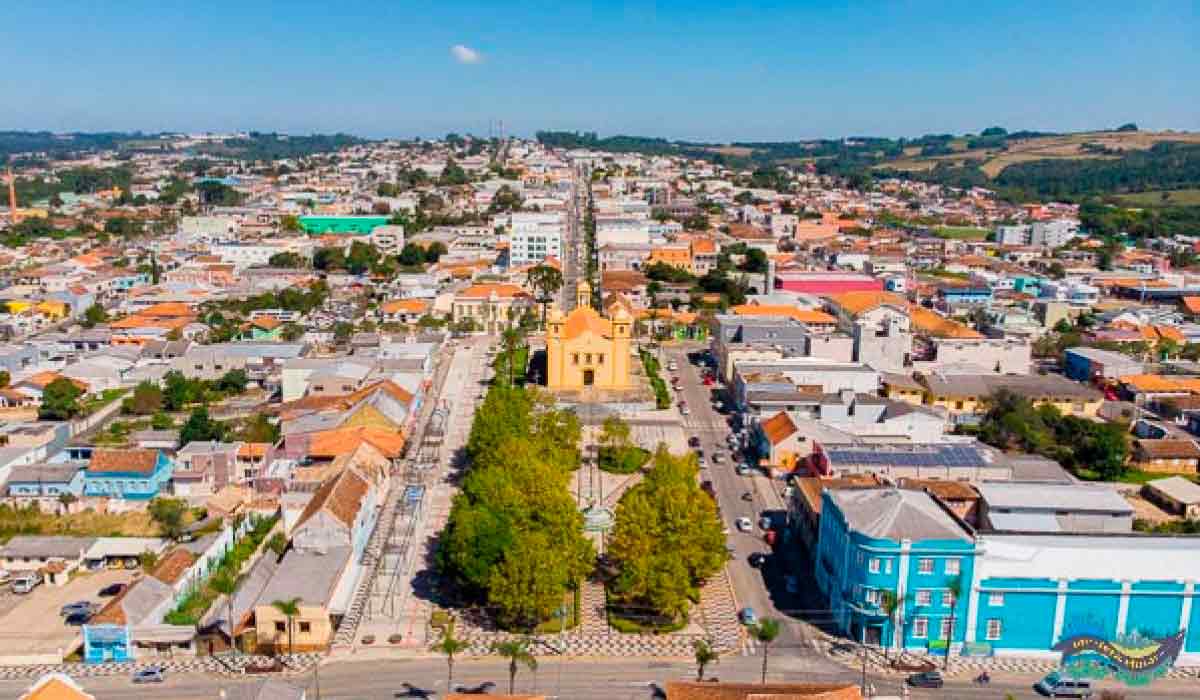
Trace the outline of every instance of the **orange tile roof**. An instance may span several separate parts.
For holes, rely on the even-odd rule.
[[[348,527],[352,527],[370,485],[368,481],[355,471],[344,469],[324,482],[316,491],[294,526],[299,527],[323,509]]]
[[[403,312],[406,313],[423,313],[431,306],[427,300],[415,299],[400,299],[386,302],[380,306],[381,311],[385,313],[391,314]]]
[[[155,450],[145,449],[95,449],[87,467],[87,471],[96,473],[125,472],[149,475],[153,473],[156,467],[159,453]]]
[[[271,445],[270,443],[247,442],[240,445],[238,452],[239,457],[259,458],[264,457]]]
[[[456,295],[462,298],[488,298],[494,293],[501,298],[506,298],[529,297],[530,295],[520,287],[514,284],[498,283],[483,283],[472,285]]]
[[[319,432],[314,434],[308,448],[308,456],[319,458],[333,458],[345,453],[354,451],[361,443],[366,442],[377,449],[386,456],[393,459],[399,457],[405,444],[404,436],[394,431],[373,427],[351,427]]]
[[[1154,329],[1162,339],[1174,341],[1178,343],[1186,343],[1186,338],[1182,332],[1176,327],[1167,325],[1155,325]]]
[[[166,318],[177,317],[189,317],[194,314],[188,305],[181,302],[165,302],[152,305],[138,312],[142,316]]]
[[[273,330],[283,325],[283,322],[271,316],[259,316],[251,321],[251,325],[269,331]]]
[[[910,306],[910,318],[914,327],[935,337],[965,339],[979,339],[985,336],[961,323],[945,317],[927,308],[915,304]]]
[[[787,305],[744,304],[729,308],[735,315],[760,316],[786,316],[802,322],[817,325],[829,325],[836,324],[836,318],[820,310],[802,309],[798,307]]]
[[[195,562],[197,558],[193,553],[181,547],[173,549],[158,561],[150,575],[166,584],[174,585]]]
[[[68,676],[56,673],[52,673],[43,676],[37,680],[27,692],[18,698],[18,700],[95,700],[95,696],[85,692]]]
[[[701,237],[693,237],[690,243],[692,255],[703,254],[711,255],[717,252],[716,242],[709,238]]]
[[[851,315],[855,316],[883,305],[893,305],[904,309],[907,304],[904,298],[894,293],[878,291],[852,291],[831,295],[827,298]]]
[[[1193,314],[1200,314],[1200,297],[1190,296],[1186,296],[1182,298],[1183,304],[1188,311]]]
[[[774,416],[761,423],[761,428],[764,434],[772,445],[777,445],[796,432],[797,427],[789,415],[786,411],[781,411]]]
[[[611,322],[603,318],[592,307],[582,306],[573,310],[566,316],[563,334],[565,338],[576,338],[585,332],[589,332],[602,337],[611,338],[613,333]]]
[[[1121,383],[1136,391],[1149,392],[1161,392],[1186,391],[1179,381],[1158,375],[1152,374],[1125,375],[1118,379]]]

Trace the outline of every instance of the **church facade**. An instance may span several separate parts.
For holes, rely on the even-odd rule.
[[[593,387],[600,389],[626,389],[630,387],[631,342],[633,319],[625,309],[618,307],[611,318],[605,318],[591,306],[592,291],[587,282],[580,282],[576,292],[577,307],[565,316],[558,308],[551,311],[547,320],[547,387],[551,389],[582,389]]]

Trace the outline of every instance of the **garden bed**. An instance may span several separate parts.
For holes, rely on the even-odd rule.
[[[598,466],[600,470],[614,474],[632,474],[641,470],[649,460],[652,453],[638,446],[631,446],[618,448],[609,446],[601,446],[598,450]]]

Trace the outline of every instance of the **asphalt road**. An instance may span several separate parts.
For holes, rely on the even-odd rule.
[[[588,700],[640,700],[652,697],[647,683],[694,678],[695,668],[690,662],[637,659],[600,660],[540,657],[536,674],[522,667],[516,679],[516,693],[541,693],[553,698]],[[447,686],[445,661],[440,658],[389,659],[349,659],[337,659],[320,667],[318,673],[289,679],[307,687],[309,700],[388,700],[407,683],[435,692],[432,697],[443,697]],[[199,675],[174,675],[163,684],[150,687],[132,685],[126,677],[82,679],[82,687],[100,700],[141,700],[150,697],[160,700],[215,700],[246,681]],[[999,700],[1009,694],[1021,699],[1038,697],[1030,688],[1031,680],[1021,679],[1006,684],[997,681],[985,688],[955,681],[940,690],[913,690],[910,696],[913,700],[961,698]],[[495,658],[459,660],[455,666],[455,682],[474,684],[489,681],[496,683],[496,692],[507,692],[506,662]],[[799,682],[837,681],[859,683],[858,676],[842,668],[835,674],[816,674],[798,670],[798,661],[791,657],[771,655],[769,679]],[[725,657],[706,673],[726,681],[757,682],[762,662],[757,657]],[[1162,682],[1150,688],[1125,691],[1126,700],[1159,700],[1200,697],[1200,686],[1193,682]],[[869,679],[879,696],[898,696],[900,691],[898,679]],[[31,684],[27,681],[0,681],[0,698],[17,698]]]
[[[787,594],[784,579],[789,567],[772,554],[764,539],[765,532],[758,527],[760,516],[770,513],[777,522],[784,522],[784,501],[780,491],[784,485],[763,475],[741,476],[736,473],[737,455],[730,450],[727,439],[731,431],[726,416],[719,413],[713,408],[713,392],[722,390],[720,385],[704,386],[700,368],[688,359],[688,353],[702,350],[702,345],[695,343],[663,350],[665,360],[677,363],[680,380],[676,400],[685,400],[691,414],[684,418],[686,434],[700,437],[707,466],[702,471],[702,478],[712,482],[717,495],[723,521],[729,530],[728,543],[735,552],[728,570],[737,595],[739,607],[752,607],[759,618],[772,617],[781,621],[783,629],[776,645],[797,654],[817,655],[810,641],[816,636],[808,623],[796,618],[796,613],[804,604],[800,597]],[[748,562],[750,555],[756,551],[771,555],[762,569],[751,567]],[[740,532],[735,524],[739,517],[749,518],[755,526],[750,532]],[[801,588],[814,586],[810,576],[800,573],[799,581]],[[721,464],[713,464],[714,452],[725,456]]]

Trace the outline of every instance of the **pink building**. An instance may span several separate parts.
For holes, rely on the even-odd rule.
[[[776,274],[776,287],[788,291],[818,295],[825,295],[856,291],[883,291],[884,280],[865,275],[853,273],[812,271],[781,271]]]

